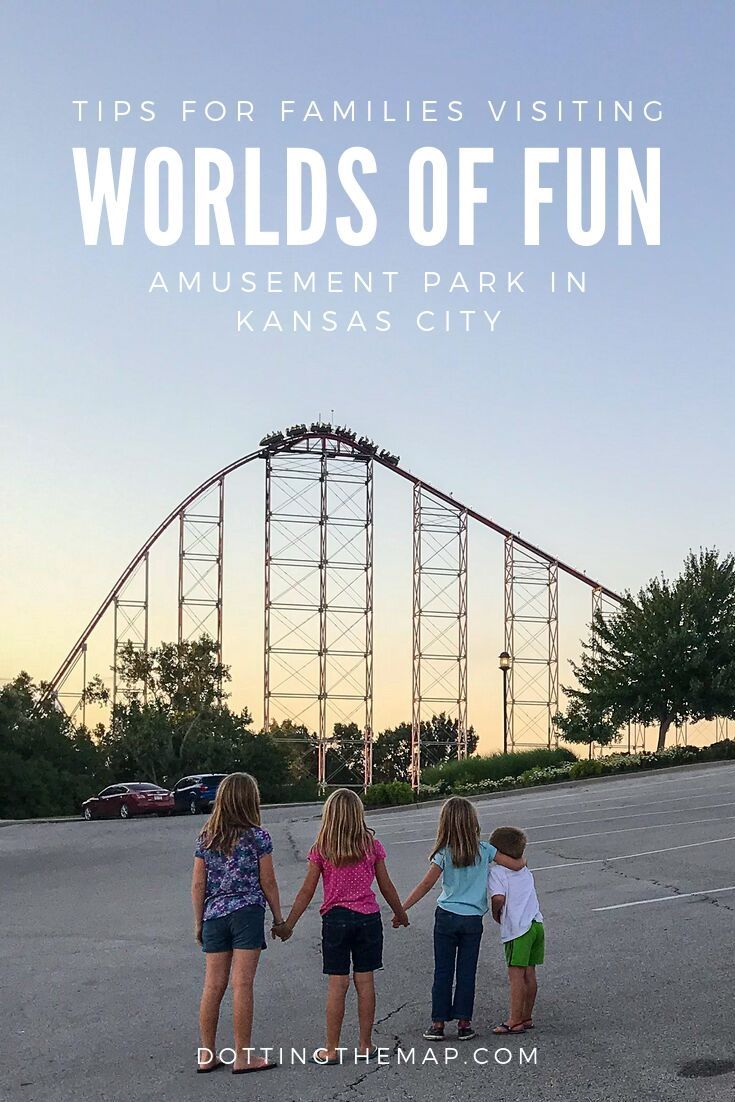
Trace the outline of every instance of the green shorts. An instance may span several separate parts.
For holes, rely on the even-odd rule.
[[[526,967],[538,965],[544,963],[545,933],[543,923],[534,920],[526,933],[515,939],[504,943],[506,962],[508,966]]]

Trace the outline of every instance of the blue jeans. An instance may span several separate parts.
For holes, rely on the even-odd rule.
[[[483,932],[483,917],[479,915],[460,915],[438,907],[435,914],[434,937],[434,978],[432,990],[432,1021],[471,1020],[473,1015],[476,975],[480,944]]]

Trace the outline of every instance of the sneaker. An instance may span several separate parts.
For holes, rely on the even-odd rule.
[[[423,1038],[430,1041],[441,1041],[445,1039],[444,1026],[436,1026],[432,1023],[423,1033]]]
[[[461,1041],[467,1040],[475,1038],[478,1035],[471,1025],[467,1025],[458,1027],[457,1039]]]

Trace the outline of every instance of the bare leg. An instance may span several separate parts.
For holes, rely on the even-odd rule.
[[[510,1006],[507,1024],[512,1027],[521,1024],[524,1020],[524,1007],[526,986],[525,981],[526,968],[515,966],[509,966],[508,971],[510,991]]]
[[[216,1053],[216,1036],[221,1002],[228,985],[232,956],[231,951],[216,953],[205,953],[205,978],[199,1013],[199,1022],[201,1047]],[[200,1066],[211,1066],[216,1057],[211,1060],[202,1059]]]
[[[373,1047],[372,1032],[374,1024],[376,1000],[374,981],[374,972],[354,973],[353,978],[357,993],[359,1030],[359,1048],[362,1053],[370,1053]]]
[[[537,982],[535,966],[528,966],[525,970],[525,991],[523,1011],[523,1022],[529,1022],[532,1020],[534,1006],[537,994]]]
[[[317,1053],[319,1059],[337,1059],[337,1050],[340,1044],[341,1031],[345,1010],[346,995],[349,988],[350,980],[349,976],[339,975],[329,975],[328,980],[328,987],[326,1011],[326,1046]]]
[[[246,1051],[251,1048],[252,1042],[253,1008],[253,984],[261,950],[257,949],[253,950],[235,949],[233,955],[231,982],[233,998],[233,1020],[234,1044],[236,1055],[233,1070],[249,1067],[261,1066],[266,1063],[264,1059]]]

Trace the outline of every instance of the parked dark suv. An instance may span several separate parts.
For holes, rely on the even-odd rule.
[[[226,774],[196,774],[187,776],[179,780],[172,790],[175,812],[195,815],[211,808],[219,785],[224,778]]]

